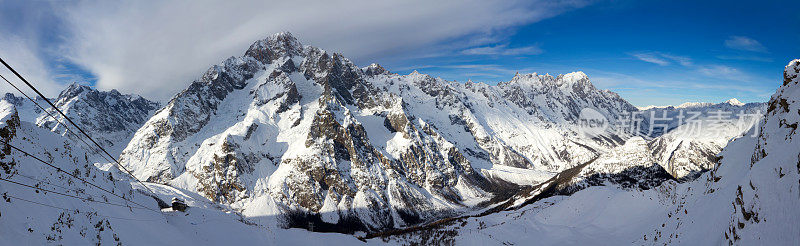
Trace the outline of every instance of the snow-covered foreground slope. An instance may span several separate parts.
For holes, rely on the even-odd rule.
[[[473,218],[464,218],[427,230],[401,234],[380,239],[396,243],[421,242],[441,242],[462,245],[525,245],[533,242],[544,245],[580,245],[591,244],[614,245],[628,244],[663,245],[796,245],[800,243],[800,213],[797,209],[800,205],[800,145],[797,141],[797,126],[800,122],[800,60],[794,60],[786,68],[783,84],[769,101],[765,118],[745,135],[728,144],[720,154],[719,165],[695,180],[683,183],[668,181],[653,189],[643,191],[620,189],[614,186],[589,187],[570,196],[555,196],[544,198],[521,208]]]

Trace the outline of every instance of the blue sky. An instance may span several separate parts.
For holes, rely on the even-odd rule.
[[[232,1],[222,5],[214,1],[139,1],[117,2],[91,1],[0,1],[0,55],[45,89],[47,94],[54,95],[68,83],[75,81],[105,89],[115,89],[164,101],[184,88],[210,66],[230,56],[238,56],[255,40],[279,31],[290,31],[305,43],[343,54],[362,66],[375,62],[401,75],[416,70],[449,80],[465,81],[469,79],[492,84],[510,80],[516,72],[550,74],[584,71],[598,88],[613,90],[637,106],[678,104],[689,101],[721,102],[734,97],[746,102],[766,101],[780,83],[783,68],[789,60],[800,57],[800,4],[795,1],[603,1],[581,0],[549,1],[488,1],[436,2],[416,0],[399,2],[377,1],[284,2]]]
[[[613,90],[637,106],[677,104],[687,101],[719,102],[735,97],[745,102],[766,101],[782,80],[783,67],[789,60],[800,58],[800,14],[797,3],[766,1],[757,4],[747,1],[615,1],[599,3],[571,11],[549,19],[515,28],[505,41],[489,47],[502,47],[505,51],[533,46],[538,51],[525,54],[504,53],[500,50],[482,55],[456,54],[450,57],[439,57],[396,62],[389,67],[399,67],[402,73],[415,69],[449,79],[481,81],[507,81],[517,72],[534,72],[555,74],[583,70],[597,87]]]

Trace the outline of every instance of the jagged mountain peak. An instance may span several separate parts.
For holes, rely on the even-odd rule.
[[[514,193],[558,179],[557,173],[573,173],[569,179],[572,192],[591,186],[612,184],[634,189],[649,189],[669,179],[669,171],[661,166],[648,140],[610,132],[594,137],[583,135],[573,127],[584,108],[595,109],[611,120],[636,109],[616,93],[595,88],[585,73],[579,71],[560,75],[518,74],[510,81],[492,85],[481,83],[448,81],[415,71],[407,75],[391,73],[376,63],[359,68],[343,55],[304,45],[289,33],[279,33],[253,43],[243,55],[229,58],[212,67],[154,115],[146,115],[144,124],[135,124],[139,118],[119,118],[131,115],[142,116],[122,106],[148,102],[143,98],[114,91],[101,92],[75,83],[59,96],[59,104],[96,133],[110,127],[103,119],[108,118],[128,129],[133,125],[140,126],[129,142],[119,159],[141,179],[169,185],[197,193],[222,206],[241,212],[244,216],[284,218],[289,227],[312,227],[324,231],[352,232],[359,231],[373,232],[403,227],[461,214],[475,212],[524,193]]]
[[[9,93],[5,93],[2,100],[6,101],[14,105],[21,105],[27,99],[23,97],[19,97],[12,93],[8,92]]]
[[[516,73],[514,77],[508,82],[502,84],[517,84],[532,88],[553,87],[559,87],[594,90],[595,88],[590,81],[587,75],[581,71],[577,71],[565,74],[560,74],[555,77],[549,74],[544,74],[532,73],[524,74]]]
[[[783,85],[786,85],[793,81],[798,82],[795,80],[800,74],[800,59],[799,59],[791,61],[785,68],[784,73],[784,80]]]
[[[720,107],[742,107],[752,103],[744,103],[735,98],[732,98],[728,100],[720,103],[702,102],[685,102],[680,104],[676,106],[671,105],[661,106],[653,105],[641,107],[636,107],[640,110],[644,111],[648,110],[669,109],[694,109],[711,107],[715,106]]]
[[[57,98],[72,98],[77,96],[80,94],[86,92],[93,91],[95,90],[86,85],[79,84],[78,82],[74,82],[69,85],[59,94]]]
[[[576,72],[571,72],[566,74],[560,75],[558,76],[561,77],[563,80],[568,81],[575,82],[588,79],[588,77],[584,72],[580,71],[574,71]]]
[[[386,69],[380,65],[376,63],[373,63],[368,66],[361,69],[368,76],[372,76],[384,74],[389,74],[390,72]]]
[[[536,81],[538,82],[546,79],[550,79],[550,80],[554,79],[553,77],[548,74],[544,75],[541,75],[535,72],[533,73],[521,73],[517,72],[510,82],[518,83],[522,83],[530,81]]]
[[[741,102],[736,98],[732,98],[724,102],[725,103],[729,104],[733,106],[742,106],[746,104]]]
[[[245,53],[245,56],[251,57],[265,64],[268,64],[281,57],[289,57],[301,55],[303,51],[303,46],[290,32],[282,32],[280,33],[274,34],[264,39],[254,42]]]

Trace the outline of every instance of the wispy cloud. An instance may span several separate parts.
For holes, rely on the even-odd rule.
[[[664,66],[671,65],[672,63],[676,63],[701,75],[719,79],[734,80],[744,82],[751,82],[755,79],[746,73],[736,68],[730,66],[719,64],[695,64],[690,57],[676,55],[659,52],[642,52],[630,54],[639,60]]]
[[[732,80],[743,81],[749,81],[749,76],[743,72],[735,68],[729,66],[721,65],[709,65],[707,66],[701,66],[697,68],[697,71],[707,76]]]
[[[750,56],[732,55],[734,56],[728,55],[719,55],[721,56],[717,56],[717,58],[725,60],[734,60],[753,61],[766,62],[770,62],[774,61],[772,58],[756,56]]]
[[[689,57],[672,55],[669,54],[659,53],[661,56],[672,60],[683,66],[687,66],[685,67],[691,66],[693,65],[692,61]]]
[[[655,53],[633,53],[632,56],[642,61],[657,64],[662,66],[666,66],[670,64],[670,62],[660,57]]]
[[[477,47],[464,50],[460,53],[468,55],[504,55],[508,56],[523,55],[537,55],[543,53],[543,50],[538,46],[527,46],[523,47],[511,48],[507,47],[507,45],[498,45],[492,46]]]
[[[660,52],[637,52],[629,54],[639,60],[664,66],[670,65],[673,61],[680,65],[688,67],[693,65],[691,58],[683,56],[674,55]]]
[[[718,64],[695,64],[690,57],[676,55],[659,52],[640,52],[638,53],[633,53],[630,55],[642,61],[657,64],[661,66],[666,66],[675,63],[692,70],[704,76],[712,77],[714,78],[747,82],[751,82],[755,79],[746,73],[736,68],[730,66]]]
[[[765,52],[768,50],[759,42],[751,38],[743,36],[732,36],[724,41],[725,46],[732,49],[757,52]]]

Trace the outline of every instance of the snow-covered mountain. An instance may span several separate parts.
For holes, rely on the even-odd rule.
[[[115,157],[119,155],[131,138],[134,132],[160,107],[159,103],[151,101],[137,95],[122,94],[115,90],[107,91],[99,91],[88,86],[72,83],[55,98],[51,100],[58,108],[83,129],[91,134],[93,139],[95,140]],[[47,103],[42,98],[35,98],[38,104],[47,109],[54,119],[26,98],[7,93],[3,100],[14,105],[20,113],[21,120],[30,122],[77,141],[74,135],[66,131],[63,125],[69,123],[57,112],[51,109]],[[97,149],[92,148],[91,152],[97,161],[108,161],[98,156]],[[74,134],[81,134],[76,129]]]
[[[585,137],[574,128],[582,108],[593,108],[611,120],[636,109],[616,94],[594,88],[585,74],[579,72],[556,76],[531,74],[515,76],[511,81],[492,86],[481,83],[457,83],[414,72],[407,75],[392,74],[376,64],[361,69],[341,55],[301,44],[290,33],[281,33],[256,42],[240,57],[232,57],[208,70],[203,76],[173,98],[138,130],[120,158],[139,178],[198,192],[211,200],[231,205],[247,214],[274,211],[293,215],[292,220],[307,226],[308,221],[337,230],[372,230],[400,227],[468,210],[502,196],[522,185],[532,185],[550,178],[554,173],[587,161],[596,155],[597,150],[623,144],[626,137],[609,132],[593,138]]]

